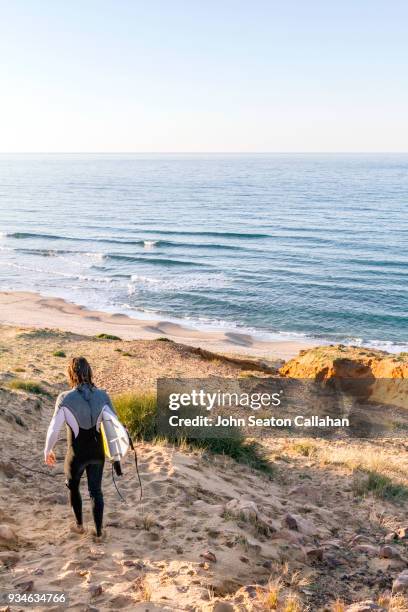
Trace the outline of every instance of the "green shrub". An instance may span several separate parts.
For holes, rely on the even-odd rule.
[[[16,336],[19,338],[23,338],[32,339],[38,338],[61,337],[70,335],[68,332],[62,332],[54,329],[44,328],[35,329],[30,331],[20,333]]]
[[[266,473],[272,474],[273,470],[273,466],[267,459],[261,446],[255,441],[246,439],[242,436],[238,436],[233,438],[217,438],[191,439],[187,441],[192,448],[199,448],[217,454],[228,456],[237,462]]]
[[[101,333],[99,334],[94,337],[98,339],[113,340],[117,340],[121,341],[122,339],[119,337],[118,336],[106,333]]]
[[[156,396],[152,393],[135,393],[129,392],[118,395],[113,398],[113,403],[116,411],[120,419],[126,426],[132,436],[148,440],[152,440],[156,433],[156,419],[157,405]]]
[[[165,337],[160,337],[156,338],[157,341],[166,342],[172,342],[174,341],[169,338]]]
[[[408,499],[408,488],[400,483],[393,482],[393,480],[387,476],[374,471],[361,471],[356,477],[353,483],[353,490],[355,494],[363,496],[371,492],[377,497],[383,499],[387,499],[391,501],[402,501]]]
[[[53,356],[56,357],[64,358],[66,357],[66,353],[64,351],[60,350],[57,350],[53,352]]]
[[[272,467],[265,456],[261,447],[256,441],[248,440],[239,435],[229,438],[216,438],[192,439],[167,437],[167,441],[187,449],[201,449],[216,454],[226,455],[240,463],[245,464],[255,469],[268,473],[272,473]],[[157,418],[157,400],[154,393],[141,393],[129,392],[118,395],[113,398],[113,403],[120,419],[127,427],[132,437],[153,441],[158,439]]]
[[[37,394],[50,395],[48,393],[40,384],[29,380],[15,379],[10,381],[8,385],[10,389],[18,390],[22,390],[31,393]]]

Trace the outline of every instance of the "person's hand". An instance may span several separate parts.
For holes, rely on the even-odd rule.
[[[51,467],[55,465],[56,461],[56,457],[54,452],[52,451],[50,451],[46,457],[45,459],[45,463],[49,466]]]

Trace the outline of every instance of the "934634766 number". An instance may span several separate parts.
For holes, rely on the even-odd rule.
[[[16,591],[11,591],[9,592],[4,592],[0,593],[0,603],[4,605],[34,606],[54,606],[57,604],[62,607],[68,605],[68,597],[65,593],[53,591],[51,592],[29,592],[24,593]]]

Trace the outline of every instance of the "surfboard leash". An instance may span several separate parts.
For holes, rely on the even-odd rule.
[[[10,457],[10,461],[14,462],[15,463],[20,467],[21,467],[26,470],[33,473],[38,474],[49,477],[54,478],[56,474],[50,473],[52,472],[46,472],[42,470],[35,469],[28,466],[19,462],[18,460],[13,457]]]
[[[139,471],[138,464],[137,452],[129,432],[126,427],[126,430],[129,441],[129,445],[134,455],[136,472],[137,474],[140,490],[140,495],[139,502],[141,502],[143,497],[143,490],[142,483]],[[127,504],[126,500],[120,492],[117,485],[114,474],[115,469],[114,463],[112,463],[112,480],[114,484],[116,490],[119,497],[123,503]]]
[[[143,496],[143,490],[142,483],[138,467],[138,462],[137,453],[132,440],[128,432],[129,438],[129,442],[131,449],[132,450],[134,454],[136,471],[138,478],[140,490],[140,496],[139,500],[141,503]]]
[[[112,480],[113,482],[117,493],[122,502],[124,502],[126,505],[127,503],[125,499],[120,492],[116,483],[116,481],[114,475],[114,465],[113,462],[111,466],[112,470]]]

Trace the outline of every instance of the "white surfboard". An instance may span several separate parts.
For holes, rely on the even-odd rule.
[[[122,424],[119,421],[116,416],[109,412],[104,411],[102,417],[101,428],[100,426],[106,456],[112,461],[119,461],[124,458],[129,448],[129,438],[126,430]]]

